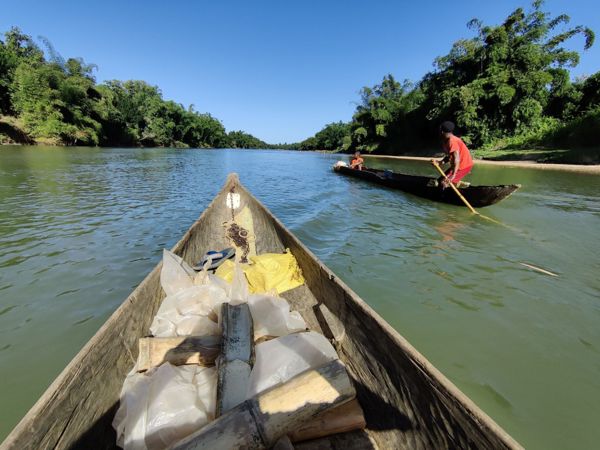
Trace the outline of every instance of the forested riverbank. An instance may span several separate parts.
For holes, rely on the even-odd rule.
[[[40,45],[17,28],[10,29],[0,41],[0,143],[133,147],[278,148],[307,150],[356,151],[392,155],[424,155],[439,147],[437,127],[442,120],[454,120],[459,134],[479,158],[502,160],[529,160],[583,164],[600,163],[600,72],[573,79],[570,69],[579,63],[580,53],[594,45],[594,31],[582,25],[571,26],[566,14],[551,15],[543,10],[543,1],[535,0],[529,9],[517,8],[500,25],[486,25],[476,18],[467,23],[472,36],[454,42],[448,54],[434,59],[434,69],[416,83],[391,74],[385,75],[380,83],[360,90],[360,100],[350,121],[330,123],[314,135],[299,143],[269,144],[243,131],[227,131],[221,122],[210,114],[163,98],[159,88],[140,80],[95,82],[96,66],[78,58],[63,58],[47,39],[39,37]]]
[[[271,145],[243,131],[227,131],[221,122],[209,113],[199,113],[192,105],[186,106],[164,99],[159,88],[140,80],[96,82],[94,74],[97,67],[79,58],[63,58],[47,39],[39,38],[43,45],[39,45],[28,35],[14,26],[0,41],[0,143],[94,146],[227,148],[283,148],[287,145]]]
[[[499,25],[486,25],[474,18],[467,24],[472,36],[455,42],[448,54],[434,60],[434,69],[416,83],[406,80],[399,82],[391,73],[375,86],[361,88],[359,103],[350,122],[338,122],[327,125],[315,135],[299,144],[301,149],[357,150],[382,154],[423,154],[437,146],[437,128],[443,120],[454,120],[463,139],[483,157],[495,159],[541,159],[549,161],[590,162],[600,159],[600,72],[573,79],[569,70],[579,63],[580,53],[572,48],[589,49],[594,43],[594,32],[583,25],[569,26],[569,16],[562,14],[553,16],[543,10],[543,1],[535,1],[528,12],[519,7]]]

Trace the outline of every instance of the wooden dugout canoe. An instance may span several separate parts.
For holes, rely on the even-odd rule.
[[[326,438],[326,442],[298,444],[297,448],[344,448],[444,449],[465,448],[506,449],[522,448],[515,441],[456,387],[322,263],[276,218],[240,184],[236,174],[231,174],[222,190],[172,250],[190,263],[196,262],[206,250],[228,246],[223,224],[232,218],[232,207],[247,208],[252,217],[257,253],[280,252],[289,247],[302,269],[306,284],[283,294],[294,309],[301,313],[309,326],[332,340],[353,381],[367,421],[367,429]],[[158,264],[68,365],[6,439],[1,449],[113,449],[117,440],[111,424],[118,405],[119,395],[125,376],[131,369],[137,356],[138,339],[145,336],[164,296],[159,279],[162,264]],[[240,194],[233,203],[230,193]]]
[[[440,202],[461,206],[465,206],[463,202],[452,189],[444,189],[428,184],[437,178],[432,177],[409,175],[371,168],[360,170],[352,169],[348,167],[340,166],[333,169],[337,172],[349,176],[369,181],[392,188],[398,189],[421,197]],[[483,207],[492,205],[504,199],[521,187],[519,184],[513,185],[481,186],[473,186],[458,188],[461,193],[473,207]]]

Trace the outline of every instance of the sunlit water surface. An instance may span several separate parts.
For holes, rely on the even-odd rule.
[[[522,444],[531,449],[598,448],[600,434],[600,178],[596,176],[530,169],[477,166],[470,178],[476,184],[520,183],[525,186],[508,200],[481,211],[510,227],[473,217],[466,209],[436,203],[331,173],[330,167],[339,156],[280,151],[44,148],[0,148],[0,438],[4,437],[81,347],[159,260],[162,248],[173,246],[217,193],[229,172],[238,172],[243,183],[283,221],[317,255],[460,388]],[[415,173],[434,173],[425,163],[367,159],[368,165]],[[530,269],[520,263],[531,264],[559,274],[556,278]]]

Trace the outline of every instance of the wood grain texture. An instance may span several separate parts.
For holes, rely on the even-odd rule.
[[[220,416],[245,400],[249,384],[250,374],[254,360],[254,338],[253,323],[248,304],[232,305],[224,302],[221,306],[221,329],[222,333],[221,350],[217,365],[218,369],[217,390],[216,417]]]
[[[138,346],[138,363],[137,370],[141,372],[160,365],[165,362],[175,365],[195,364],[203,366],[214,366],[216,358],[220,351],[220,345],[221,341],[220,336],[181,336],[179,337],[167,337],[163,338],[155,337],[148,337],[139,339]]]
[[[293,430],[329,410],[352,400],[356,393],[348,376],[345,367],[338,359],[316,369],[306,371],[283,384],[278,385],[258,394],[254,397],[243,402],[197,432],[176,444],[172,448],[178,450],[219,450],[245,448],[260,449],[271,448],[282,436],[286,436]]]
[[[292,431],[289,436],[292,442],[298,442],[325,437],[330,435],[363,429],[366,425],[366,421],[361,407],[357,400],[353,400],[338,407],[328,411],[315,418],[311,421],[301,425],[300,427]]]

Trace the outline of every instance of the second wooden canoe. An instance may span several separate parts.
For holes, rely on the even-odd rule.
[[[411,175],[375,169],[367,168],[360,170],[342,166],[337,166],[333,169],[338,173],[407,192],[431,200],[461,206],[466,206],[451,188],[443,189],[431,184],[437,178]],[[522,186],[516,184],[511,185],[481,186],[471,186],[458,189],[461,193],[473,207],[483,207],[492,205],[506,198]]]

